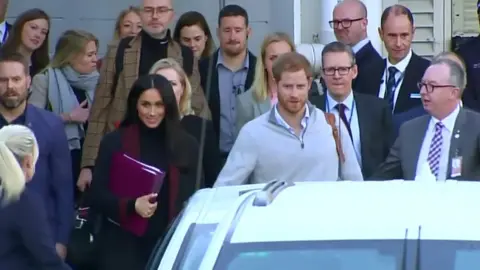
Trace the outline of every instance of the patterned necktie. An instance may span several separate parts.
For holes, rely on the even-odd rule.
[[[346,107],[344,104],[340,103],[338,103],[335,107],[338,112],[339,112],[339,116],[341,120],[342,120],[346,127],[352,141],[353,141],[352,132],[350,126],[349,120],[347,118],[345,113]]]
[[[442,148],[443,139],[442,134],[442,130],[444,126],[441,122],[437,122],[435,126],[435,131],[430,147],[427,159],[432,173],[438,180],[439,167],[440,159]]]
[[[389,104],[392,111],[393,111],[394,107],[394,99],[396,88],[395,90],[396,84],[396,75],[399,71],[396,67],[392,66],[388,68],[388,75],[385,89],[385,93],[384,98]]]

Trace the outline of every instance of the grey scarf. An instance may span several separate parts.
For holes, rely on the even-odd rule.
[[[48,68],[48,99],[53,112],[59,115],[65,113],[71,113],[79,104],[77,98],[73,91],[72,87],[81,90],[85,91],[89,106],[92,104],[95,90],[99,77],[99,73],[95,71],[89,74],[81,74],[77,72],[70,66],[66,66],[62,68]],[[86,135],[82,124],[76,123],[65,123],[65,130],[69,144],[69,149],[80,149],[81,145],[80,140]]]

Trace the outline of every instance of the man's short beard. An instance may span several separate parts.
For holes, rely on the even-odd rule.
[[[23,105],[26,100],[26,96],[22,97],[20,97],[16,100],[9,100],[7,99],[2,97],[0,100],[0,102],[4,108],[8,109],[9,110],[13,110]]]

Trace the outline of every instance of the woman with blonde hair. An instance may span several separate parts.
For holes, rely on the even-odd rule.
[[[131,6],[121,11],[118,16],[115,23],[113,40],[118,41],[124,38],[131,36],[136,36],[142,29],[142,24],[140,14],[140,8],[135,6]],[[102,59],[98,59],[97,64],[97,69],[100,69],[102,65]]]
[[[38,143],[32,131],[23,125],[9,125],[0,129],[0,218],[1,222],[0,229],[0,269],[16,269],[20,270],[39,269],[56,269],[61,270],[70,269],[57,254],[55,247],[55,242],[48,223],[45,207],[41,198],[35,193],[26,188],[26,183],[32,179],[39,154]]]
[[[206,187],[211,187],[215,181],[221,169],[219,149],[212,122],[195,115],[191,107],[191,102],[192,88],[187,75],[180,64],[171,58],[166,58],[158,61],[153,65],[149,73],[161,75],[169,80],[173,88],[180,112],[181,124],[186,131],[196,138],[200,145],[201,149],[200,153],[204,153],[202,157],[204,183]]]
[[[88,32],[80,30],[68,30],[62,34],[57,43],[54,56],[47,69],[32,78],[31,93],[28,102],[38,107],[49,110],[60,116],[63,120],[65,124],[65,130],[69,143],[72,160],[72,170],[74,179],[78,178],[80,171],[80,163],[82,147],[87,128],[87,122],[89,115],[89,109],[93,101],[95,89],[98,82],[99,74],[96,68],[98,40],[94,35]]]
[[[237,97],[236,109],[237,117],[236,123],[237,133],[248,122],[270,110],[277,101],[277,91],[272,72],[272,66],[275,59],[280,55],[290,52],[295,51],[295,46],[288,34],[281,32],[275,32],[265,37],[261,46],[261,51],[260,58],[256,65],[254,81],[250,90],[243,93]]]
[[[115,24],[114,35],[114,39],[117,40],[122,39],[129,36],[134,36],[138,34],[142,29],[142,25],[140,15],[140,9],[135,6],[131,6],[126,9],[122,10],[118,16]]]

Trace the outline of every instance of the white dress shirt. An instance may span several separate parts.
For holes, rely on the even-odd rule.
[[[6,40],[7,37],[5,36],[9,33],[7,33],[6,25],[6,21],[4,21],[0,23],[0,44],[3,44]]]
[[[458,107],[449,115],[441,121],[433,117],[432,116],[425,134],[423,142],[421,147],[416,169],[416,176],[421,172],[422,166],[428,165],[428,156],[433,137],[434,137],[436,123],[441,122],[444,126],[442,129],[442,145],[439,165],[439,169],[437,179],[441,181],[445,180],[450,177],[447,176],[448,166],[449,160],[450,144],[455,122],[459,113],[460,106],[456,106]]]
[[[361,142],[359,126],[358,117],[356,106],[354,99],[353,92],[350,93],[345,100],[341,103],[345,105],[346,109],[345,110],[346,117],[350,124],[350,128],[352,133],[352,137],[354,149],[356,154],[357,160],[361,168],[362,165],[361,152]],[[327,91],[326,105],[325,107],[328,112],[335,114],[336,118],[336,125],[338,126],[341,121],[338,110],[334,107],[340,102],[335,101],[330,95],[329,91]]]
[[[370,42],[369,38],[368,37],[360,41],[352,47],[353,52],[356,54],[366,45]]]
[[[383,81],[380,86],[379,93],[379,97],[383,99],[385,95],[386,85],[388,77],[388,70],[390,66],[396,67],[398,71],[395,76],[395,82],[399,81],[398,82],[398,84],[394,90],[394,99],[393,103],[395,109],[396,102],[398,98],[399,92],[401,88],[403,82],[405,71],[411,59],[412,55],[412,50],[410,50],[406,57],[398,63],[394,65],[390,63],[387,56],[387,62],[386,67],[382,76],[382,81]]]

